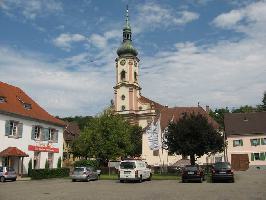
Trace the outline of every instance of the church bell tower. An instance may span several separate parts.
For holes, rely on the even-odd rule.
[[[123,29],[123,40],[120,46],[117,50],[117,54],[118,56],[115,61],[116,61],[116,85],[114,86],[115,102],[114,101],[115,107],[115,111],[120,114],[124,115],[133,114],[139,110],[138,105],[138,99],[140,96],[140,92],[141,88],[140,88],[138,80],[139,68],[139,60],[137,56],[138,54],[137,50],[134,47],[132,43],[132,32],[129,20],[129,15],[128,8],[127,6],[125,25]]]

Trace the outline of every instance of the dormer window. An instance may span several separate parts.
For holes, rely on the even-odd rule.
[[[6,97],[2,96],[0,96],[0,103],[3,103],[7,102],[6,99]]]
[[[24,108],[27,110],[33,109],[32,108],[31,104],[27,103],[23,103]]]

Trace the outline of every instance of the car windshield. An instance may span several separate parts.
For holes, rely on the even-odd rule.
[[[136,168],[136,166],[134,162],[121,162],[120,167],[122,169],[132,169]]]
[[[75,167],[74,172],[83,172],[84,170],[84,168],[76,168]]]
[[[186,166],[184,169],[188,171],[195,171],[199,168],[196,166]]]
[[[11,167],[7,167],[7,171],[11,172],[14,171],[16,171]]]
[[[218,162],[220,163],[215,163],[214,166],[215,169],[230,169],[231,167],[229,163],[225,162]]]

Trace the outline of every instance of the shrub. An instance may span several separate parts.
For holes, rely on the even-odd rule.
[[[31,173],[31,178],[34,179],[44,179],[53,178],[68,177],[69,175],[70,169],[68,168],[56,168],[54,169],[33,169]]]
[[[95,169],[97,169],[99,166],[99,162],[96,160],[78,160],[80,161],[76,161],[74,164],[74,167],[82,167],[80,166],[93,167]]]
[[[28,176],[31,176],[32,168],[32,160],[31,158],[28,164]]]
[[[62,159],[61,161],[61,155],[58,159],[57,166],[57,168],[61,168],[61,163]]]

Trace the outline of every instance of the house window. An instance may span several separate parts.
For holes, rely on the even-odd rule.
[[[9,136],[16,136],[18,132],[18,122],[12,121],[10,121],[10,129]]]
[[[123,105],[121,107],[122,112],[123,111],[127,108]]]
[[[258,153],[251,153],[251,161],[261,160],[264,161],[266,157],[266,153],[265,152],[262,152]]]
[[[250,139],[251,145],[252,146],[256,146],[260,145],[260,139],[256,138],[258,139]]]
[[[122,95],[121,98],[123,100],[125,100],[125,95]]]
[[[266,138],[261,138],[261,145],[266,145]]]
[[[0,103],[5,103],[6,101],[6,97],[2,96],[0,96]]]
[[[123,70],[121,73],[121,81],[125,81],[126,76],[126,72]]]
[[[49,141],[53,141],[55,138],[54,139],[55,135],[55,129],[49,129],[48,135],[48,139]]]
[[[23,105],[26,110],[31,110],[32,108],[31,104],[25,103]]]
[[[13,120],[9,121],[10,120],[6,121],[5,128],[5,136],[16,138],[21,138],[22,136],[23,128],[23,124],[16,121],[11,121]]]
[[[41,131],[41,127],[39,126],[35,126],[34,129],[34,138],[35,140],[39,140],[40,139]]]
[[[243,140],[241,139],[237,140],[233,140],[233,147],[239,146],[243,146]]]

